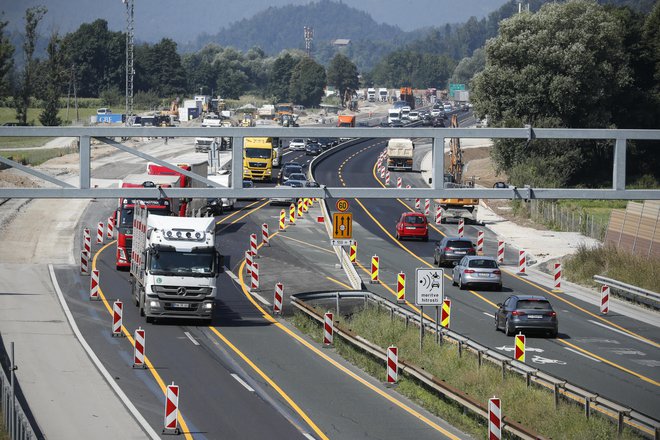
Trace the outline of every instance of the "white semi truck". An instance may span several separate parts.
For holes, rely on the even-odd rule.
[[[375,102],[376,100],[376,92],[375,88],[368,88],[367,91],[367,98],[369,102]]]
[[[388,98],[388,92],[387,88],[380,88],[378,89],[378,93],[379,101],[382,102],[387,102]]]
[[[387,155],[388,159],[387,168],[389,170],[413,171],[413,163],[414,145],[412,140],[403,138],[405,139],[389,139],[387,146]]]
[[[215,247],[215,218],[174,217],[151,215],[144,205],[138,204],[135,209],[130,271],[130,280],[134,302],[139,308],[141,316],[145,316],[148,323],[161,318],[193,318],[211,321],[217,292],[216,281],[223,264],[222,258]]]

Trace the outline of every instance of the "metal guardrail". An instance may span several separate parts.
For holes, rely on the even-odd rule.
[[[8,368],[10,377],[7,377],[4,367],[0,365],[0,409],[3,415],[3,421],[9,440],[27,440],[44,438],[36,434],[35,430],[31,424],[30,420],[17,398],[15,390],[15,376],[14,372],[16,368],[14,357],[14,343],[11,342]],[[2,341],[0,339],[0,346]]]
[[[593,276],[594,281],[600,284],[608,285],[615,295],[620,296],[635,302],[649,306],[657,310],[660,309],[660,294],[658,293],[612,279],[598,275]]]
[[[626,424],[650,439],[660,440],[660,421],[652,417],[582,387],[573,384],[562,378],[551,375],[495,351],[456,332],[440,327],[440,337],[456,344],[459,352],[464,348],[476,354],[481,362],[485,360],[500,366],[503,374],[507,371],[519,374],[525,378],[528,385],[532,383],[552,390],[556,408],[561,395],[584,406],[585,416],[589,417],[594,410],[599,412],[615,421],[620,434]],[[365,301],[371,302],[390,310],[391,314],[399,316],[418,326],[421,320],[418,314],[368,291],[363,291]],[[292,296],[292,304],[313,318],[322,323],[324,318],[303,302],[303,300],[342,297],[335,292],[299,296],[301,299]],[[366,340],[345,330],[337,333],[351,343],[365,350]],[[367,351],[386,361],[384,350],[378,346],[375,353],[372,346]],[[435,333],[435,323],[424,318],[425,331]],[[415,367],[407,366],[403,369],[403,373],[411,373]],[[433,388],[437,383],[437,379],[429,385],[426,379],[422,381]],[[438,392],[445,394],[443,390],[435,387]],[[422,372],[421,374],[429,377],[428,373]],[[505,423],[512,423],[505,419]],[[510,431],[516,435],[520,434]]]

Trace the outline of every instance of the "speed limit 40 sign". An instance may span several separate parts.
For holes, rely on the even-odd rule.
[[[349,206],[349,204],[347,200],[345,199],[338,199],[336,203],[336,207],[337,211],[342,212],[344,212],[348,210]]]

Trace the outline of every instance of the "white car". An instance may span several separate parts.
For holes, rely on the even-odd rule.
[[[305,149],[305,143],[304,139],[300,138],[293,138],[289,143],[289,149],[293,151],[304,151]]]
[[[444,111],[447,112],[451,112],[452,110],[453,109],[451,104],[444,104]]]
[[[412,121],[419,121],[420,119],[420,117],[419,112],[415,111],[410,111],[408,115],[409,120]]]
[[[443,111],[442,109],[438,107],[434,107],[431,111],[431,115],[432,117],[436,117],[441,115]]]

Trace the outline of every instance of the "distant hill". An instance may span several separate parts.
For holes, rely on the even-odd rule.
[[[280,7],[271,7],[255,15],[251,18],[238,21],[214,34],[203,34],[192,43],[182,46],[183,51],[196,51],[211,42],[244,50],[257,46],[269,54],[276,54],[284,49],[297,48],[304,48],[304,26],[312,26],[314,34],[313,38],[316,45],[323,45],[335,39],[349,39],[353,41],[368,41],[372,42],[385,41],[392,43],[408,41],[410,37],[397,26],[376,23],[368,13],[348,6],[344,3],[327,0],[321,1],[302,6],[291,5]]]

